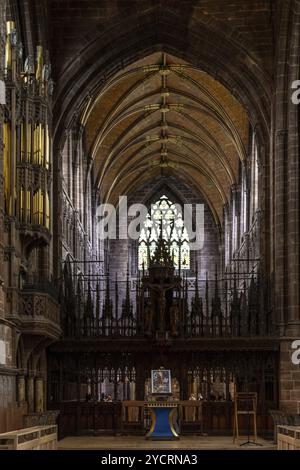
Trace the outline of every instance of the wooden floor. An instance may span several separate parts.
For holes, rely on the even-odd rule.
[[[67,437],[58,442],[58,450],[146,450],[150,449],[163,450],[179,449],[190,450],[275,450],[276,448],[272,440],[268,441],[259,438],[258,441],[262,446],[252,445],[241,446],[237,443],[233,444],[232,437],[224,436],[197,436],[183,437],[179,440],[173,441],[155,441],[147,440],[141,436],[103,436],[95,437],[84,436],[80,437]],[[240,440],[240,444],[246,441],[247,438]]]

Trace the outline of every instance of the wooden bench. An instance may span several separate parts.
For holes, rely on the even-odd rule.
[[[290,426],[278,425],[277,428],[277,449],[280,450],[300,450],[300,427],[296,426]]]
[[[49,426],[39,426],[21,429],[0,434],[0,450],[57,450],[57,425],[51,425]]]

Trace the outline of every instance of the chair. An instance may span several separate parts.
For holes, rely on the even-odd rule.
[[[133,401],[122,401],[122,430],[126,433],[143,434],[144,430],[144,401],[137,401],[131,400]]]
[[[190,433],[198,433],[202,434],[203,432],[202,404],[202,401],[186,400],[188,401],[180,401],[180,414],[181,430],[183,434]]]

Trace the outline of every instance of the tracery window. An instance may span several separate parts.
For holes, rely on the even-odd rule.
[[[175,204],[169,200],[167,196],[163,195],[151,207],[141,228],[138,251],[138,265],[140,270],[148,268],[148,258],[152,258],[162,228],[162,238],[168,242],[170,253],[173,259],[175,269],[181,268],[182,269],[190,269],[190,250],[188,233],[183,220],[181,208],[179,204]]]

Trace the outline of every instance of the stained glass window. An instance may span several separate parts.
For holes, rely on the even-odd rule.
[[[170,253],[174,261],[175,269],[178,269],[180,263],[181,269],[190,269],[190,250],[188,233],[183,221],[181,205],[172,203],[164,194],[156,203],[152,204],[150,209],[142,226],[139,239],[138,264],[140,270],[148,268],[148,253],[152,259],[156,246],[157,240],[159,239],[162,228],[162,238],[167,241],[170,248]]]

